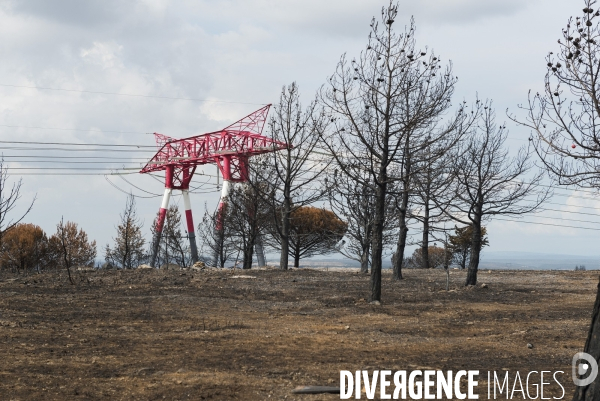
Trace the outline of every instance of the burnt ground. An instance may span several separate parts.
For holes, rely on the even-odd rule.
[[[327,400],[340,399],[335,395],[292,395],[291,390],[300,385],[339,385],[339,370],[370,369],[412,370],[421,367],[447,370],[480,369],[480,389],[485,389],[487,370],[503,371],[562,370],[567,400],[574,390],[570,377],[571,359],[585,344],[599,272],[515,271],[480,271],[479,283],[487,283],[487,288],[463,288],[464,272],[451,271],[451,291],[446,292],[444,271],[407,270],[403,281],[392,283],[388,273],[384,274],[382,306],[366,303],[369,277],[353,272],[337,272],[302,269],[290,271],[265,270],[255,271],[157,271],[153,270],[77,272],[77,285],[69,285],[65,275],[54,272],[24,276],[0,271],[0,399],[11,400],[188,400]],[[555,385],[549,389],[550,396],[561,396]]]

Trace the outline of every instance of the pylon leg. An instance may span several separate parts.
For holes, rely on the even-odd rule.
[[[227,198],[229,194],[231,184],[229,180],[224,180],[223,182],[221,196],[217,212],[215,228],[217,232],[224,230],[224,213],[226,213],[226,206]],[[222,244],[218,243],[216,247],[215,252],[213,263],[214,267],[218,267],[219,258],[220,258]],[[220,242],[222,237],[219,237]]]
[[[159,213],[153,245],[153,249],[150,266],[155,267],[155,264],[160,246],[160,241],[164,224],[165,219],[172,190],[171,188],[165,188],[165,191]]]
[[[191,206],[189,195],[189,190],[185,189],[182,191],[184,203],[186,220],[187,224],[188,237],[189,239],[192,258],[193,263],[198,262],[198,252],[196,243],[195,238],[195,229],[193,221]]]

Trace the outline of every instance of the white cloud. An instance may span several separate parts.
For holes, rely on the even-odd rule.
[[[90,63],[99,65],[104,69],[119,67],[122,67],[122,63],[119,57],[123,48],[124,47],[115,43],[110,43],[94,42],[92,47],[86,49],[82,49],[80,53],[83,60]]]

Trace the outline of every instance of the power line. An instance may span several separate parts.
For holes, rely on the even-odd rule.
[[[160,96],[136,94],[129,94],[112,92],[98,91],[81,90],[57,88],[34,86],[30,86],[6,84],[0,84],[0,86],[5,87],[46,90],[79,93],[85,93],[109,95],[133,97],[150,98],[173,100],[183,100],[203,102],[238,104],[259,105],[265,106],[268,103],[253,103],[247,102],[225,101],[209,99],[191,98]]]
[[[561,203],[547,202],[543,202],[546,204],[560,206],[567,206],[581,208],[585,209],[589,209],[600,210],[600,208],[589,206],[584,206],[570,205]]]
[[[521,223],[538,225],[551,226],[557,227],[572,228],[578,229],[589,230],[600,231],[600,228],[591,228],[575,226],[565,225],[560,225],[548,223],[532,222],[502,218],[497,218],[493,220],[499,221],[503,221],[516,222]]]
[[[51,148],[43,147],[45,148],[23,147],[0,147],[0,151],[7,150],[14,150],[37,151],[67,151],[72,152],[75,150],[72,148]],[[134,152],[138,153],[140,152],[147,153],[151,150],[134,149],[110,149],[109,152]],[[107,149],[77,149],[78,152],[107,152]]]
[[[96,159],[117,160],[134,161],[132,160],[146,161],[146,162],[150,159],[146,158],[138,158],[118,157],[96,156],[56,156],[34,155],[1,155],[0,159],[17,158],[35,158],[58,159]],[[20,162],[18,159],[14,162]]]
[[[18,176],[95,176],[114,175],[118,175],[122,174],[126,175],[133,174],[138,174],[137,172],[125,173],[75,173],[55,172],[50,172],[46,173],[19,173]]]
[[[0,124],[0,127],[9,128],[21,128],[30,129],[51,130],[55,130],[77,132],[90,132],[109,133],[130,134],[153,135],[153,133],[145,132],[123,131],[110,130],[94,129],[82,129],[64,128],[50,127],[28,126],[10,125]]]
[[[48,142],[26,141],[8,141],[0,140],[0,143],[15,144],[24,144],[47,145],[54,145],[83,146],[87,146],[110,147],[125,147],[148,148],[152,148],[156,149],[156,146],[131,144],[114,144],[92,143],[84,143],[62,142]]]
[[[66,168],[60,167],[5,167],[6,170],[73,170],[102,171],[106,171],[108,168],[100,168],[92,167],[88,168],[84,167],[64,167]],[[128,168],[112,169],[115,170],[140,170],[136,167],[134,168]]]
[[[124,164],[117,161],[108,162],[104,161],[76,161],[44,160],[12,160],[9,162],[16,163],[43,163],[66,164]],[[144,164],[143,162],[138,164]]]
[[[560,212],[564,213],[577,214],[583,215],[596,216],[600,217],[600,214],[595,213],[591,213],[579,212],[562,210],[545,208],[541,208],[537,210],[548,211]]]
[[[112,186],[116,189],[126,194],[134,196],[140,198],[154,198],[162,196],[160,195],[144,196],[138,195],[134,195],[130,192],[126,192],[126,191],[118,187],[118,186],[108,179],[108,175],[104,175],[105,180]]]
[[[541,218],[553,220],[569,221],[586,223],[593,224],[600,224],[600,222],[597,222],[586,220],[570,219],[572,218],[567,219],[558,217],[554,217],[548,216],[538,215],[539,218]]]
[[[600,200],[600,199],[589,197],[576,195],[570,194],[554,194],[554,196],[566,197],[571,198],[575,198],[580,199],[597,201]]]

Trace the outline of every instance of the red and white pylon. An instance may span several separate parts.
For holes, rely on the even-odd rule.
[[[193,261],[197,262],[198,258],[192,214],[189,199],[189,184],[198,165],[216,163],[223,176],[223,185],[219,210],[224,208],[232,184],[236,182],[248,182],[248,160],[250,156],[286,149],[288,145],[282,142],[276,141],[262,135],[262,131],[271,105],[267,105],[219,131],[177,140],[161,134],[155,134],[158,151],[139,173],[150,173],[165,170],[165,191],[159,214],[153,246],[153,252],[150,265],[154,266],[158,253],[162,231],[171,195],[174,189],[181,190],[183,194],[185,207],[188,233]],[[256,247],[260,265],[264,265],[264,256],[261,245]]]
[[[151,266],[155,265],[160,245],[160,241],[162,234],[171,196],[174,188],[173,173],[173,167],[165,169],[165,190],[162,201],[155,230],[155,236],[153,244],[153,252],[151,258]],[[193,174],[188,170],[183,172],[183,179],[180,185],[176,189],[181,189],[183,197],[188,236],[193,263],[198,262],[198,252],[195,237],[195,231],[189,195],[189,184]]]
[[[216,164],[223,178],[220,201],[218,206],[217,219],[215,226],[217,230],[223,230],[223,218],[226,208],[228,198],[235,183],[240,183],[247,185],[249,178],[248,158],[244,157],[238,158],[233,165],[230,156],[224,156],[221,160],[217,159]],[[261,238],[259,234],[255,244],[255,250],[257,257],[259,266],[265,266],[266,263]],[[213,259],[213,264],[215,267],[218,263],[219,253],[217,249]],[[235,171],[231,170],[235,167]],[[238,174],[234,177],[234,173]]]

